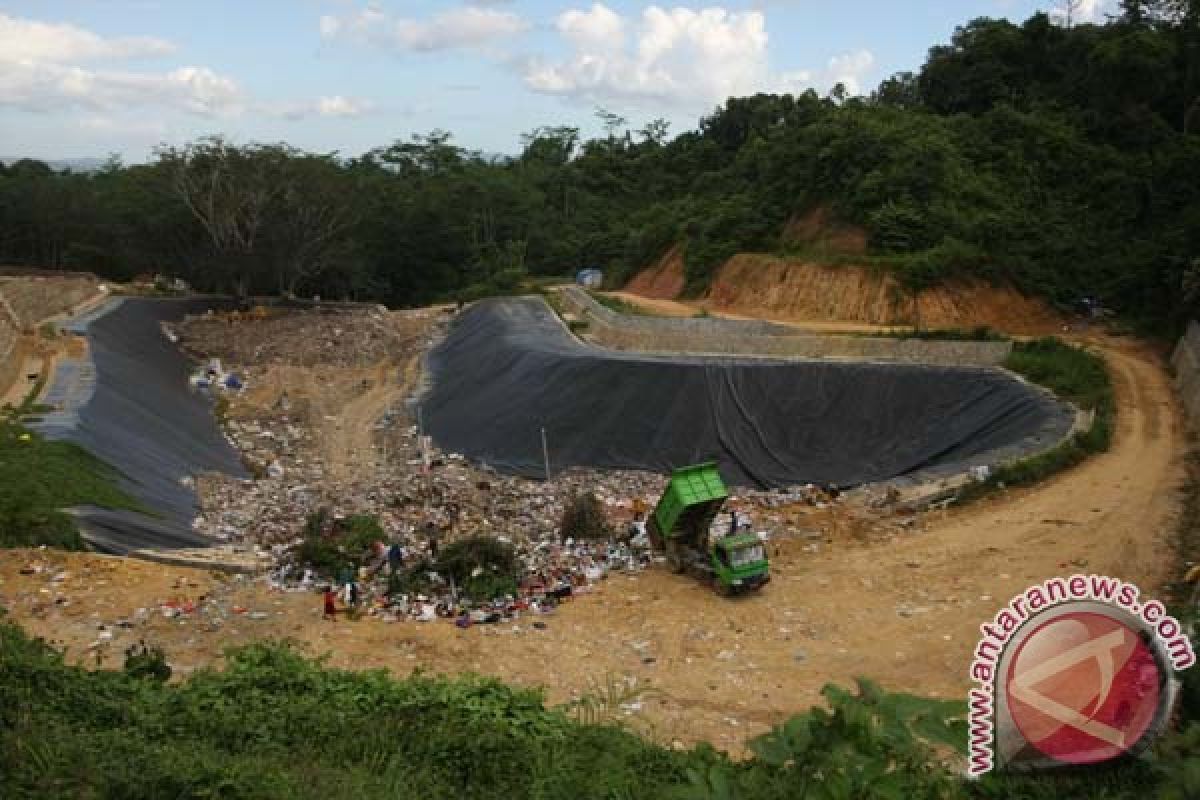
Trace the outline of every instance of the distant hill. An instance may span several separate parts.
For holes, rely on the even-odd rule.
[[[69,170],[76,172],[93,172],[102,168],[108,160],[107,158],[74,158],[52,159],[33,159],[42,161],[56,171]],[[0,156],[0,161],[7,166],[30,156]]]

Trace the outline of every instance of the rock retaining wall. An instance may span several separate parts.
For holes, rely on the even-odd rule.
[[[1190,422],[1195,427],[1200,427],[1200,324],[1193,321],[1189,325],[1186,333],[1179,342],[1172,356],[1172,364],[1175,370],[1177,387]]]
[[[0,397],[21,377],[22,363],[36,348],[37,327],[46,319],[74,309],[100,293],[101,286],[95,276],[83,273],[19,272],[0,270]]]
[[[566,310],[588,324],[587,334],[598,343],[615,349],[662,352],[773,356],[791,358],[905,362],[939,365],[996,366],[1002,363],[1011,352],[1012,344],[1006,341],[956,341],[807,333],[790,327],[762,321],[747,321],[718,318],[673,318],[620,314],[600,304],[579,287],[567,287],[560,294]]]
[[[23,276],[19,277],[0,277],[0,294],[4,297],[9,313],[17,319],[21,328],[30,333],[41,321],[74,308],[97,293],[99,289],[98,281],[90,276],[53,277],[45,276]]]
[[[2,394],[11,383],[14,377],[14,373],[20,366],[14,363],[17,359],[13,358],[20,333],[20,325],[18,319],[2,294],[0,294],[0,394]]]

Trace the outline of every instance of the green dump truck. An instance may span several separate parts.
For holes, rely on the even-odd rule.
[[[677,573],[687,572],[711,583],[720,593],[729,594],[761,588],[770,578],[765,546],[755,534],[747,533],[710,537],[710,528],[729,494],[713,461],[674,470],[671,480],[647,522],[647,531],[654,548],[664,551],[671,569]]]

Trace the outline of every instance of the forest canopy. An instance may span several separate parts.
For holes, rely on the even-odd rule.
[[[702,292],[722,261],[741,251],[785,252],[785,223],[818,207],[867,233],[866,263],[891,270],[912,289],[963,276],[1010,284],[1065,307],[1086,294],[1166,332],[1200,311],[1200,0],[1126,1],[1107,23],[1070,25],[1041,13],[1020,24],[984,17],[959,27],[949,44],[934,46],[919,72],[893,74],[867,96],[849,97],[840,85],[823,98],[815,93],[730,98],[691,130],[672,136],[662,119],[638,125],[600,109],[605,134],[585,141],[576,127],[543,126],[522,135],[519,155],[495,158],[460,147],[445,130],[415,135],[356,156],[304,152],[282,143],[237,144],[217,135],[158,149],[152,163],[126,166],[116,160],[93,173],[58,172],[32,159],[0,166],[0,263],[92,271],[118,281],[148,272],[182,277],[201,290],[241,293],[296,293],[369,300],[400,306],[513,289],[528,276],[562,275],[597,266],[618,283],[678,244],[683,247],[689,292]]]

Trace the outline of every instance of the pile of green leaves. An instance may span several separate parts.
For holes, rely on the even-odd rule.
[[[106,508],[142,510],[138,503],[119,487],[117,472],[75,444],[49,440],[37,433],[27,429],[11,418],[2,418],[0,422],[0,547],[23,547],[44,545],[77,550],[84,548],[73,517],[61,510],[75,506],[92,505]]]
[[[602,504],[595,494],[591,492],[572,493],[567,500],[560,526],[560,538],[564,540],[568,538],[587,541],[604,541],[613,538],[614,531],[606,515]]]
[[[321,508],[309,516],[306,522],[303,541],[295,548],[294,555],[299,563],[308,566],[329,577],[335,577],[346,571],[353,571],[374,557],[373,544],[387,539],[378,518],[372,515],[354,515],[341,519],[334,519],[326,508]]]
[[[515,549],[511,544],[488,535],[476,535],[457,540],[441,548],[435,563],[435,569],[443,578],[452,579],[465,595],[477,601],[487,601],[500,596],[515,594],[520,568]]]

